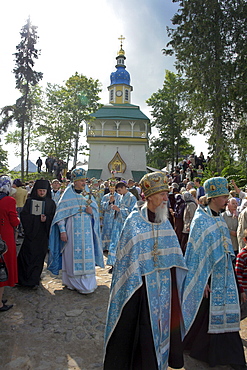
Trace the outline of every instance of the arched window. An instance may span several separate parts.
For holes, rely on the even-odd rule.
[[[112,101],[113,100],[114,92],[112,88],[110,91],[110,100]]]
[[[128,101],[129,99],[129,90],[126,89],[125,92],[125,101]]]

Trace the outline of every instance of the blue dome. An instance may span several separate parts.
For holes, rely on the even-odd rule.
[[[119,66],[118,68],[117,66],[117,71],[111,73],[110,77],[111,85],[116,84],[125,84],[130,85],[130,76],[129,72],[125,70],[125,68]]]

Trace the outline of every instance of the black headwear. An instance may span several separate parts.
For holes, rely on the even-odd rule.
[[[47,191],[47,193],[45,197],[52,198],[51,193],[51,189],[50,184],[48,180],[43,180],[43,179],[41,180],[36,180],[31,192],[30,197],[30,198],[35,199],[40,199],[40,198],[37,194],[37,190],[40,189],[46,189]]]

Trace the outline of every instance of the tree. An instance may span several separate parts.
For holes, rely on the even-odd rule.
[[[151,113],[153,117],[151,125],[156,127],[159,131],[159,138],[151,140],[151,144],[148,154],[148,161],[152,162],[149,164],[156,164],[160,169],[169,163],[171,164],[173,169],[175,163],[178,164],[179,160],[187,155],[192,153],[194,148],[189,143],[189,139],[184,136],[189,124],[187,120],[186,107],[186,97],[184,91],[184,83],[181,77],[170,71],[166,71],[164,83],[162,89],[160,89],[147,100],[147,104],[152,107]]]
[[[83,123],[90,120],[90,114],[94,112],[99,109],[100,105],[98,102],[100,99],[98,95],[101,90],[99,81],[91,78],[87,78],[86,76],[76,73],[66,81],[65,86],[65,90],[67,97],[64,108],[66,112],[70,115],[72,124],[73,124],[74,142],[73,144],[74,154],[73,166],[76,166],[79,147],[79,140],[80,134],[83,130]]]
[[[48,83],[45,93],[45,100],[43,108],[42,119],[37,128],[37,133],[39,140],[36,145],[36,148],[39,149],[44,156],[50,156],[64,160],[68,163],[70,158],[73,154],[72,146],[71,144],[74,137],[74,129],[70,114],[65,111],[65,103],[67,98],[67,94],[63,87],[56,84],[52,84]]]
[[[38,59],[39,53],[40,53],[35,47],[38,39],[37,32],[37,27],[32,25],[29,17],[27,21],[26,25],[24,25],[20,33],[21,37],[21,41],[16,47],[15,59],[16,65],[13,71],[15,75],[16,81],[16,88],[21,92],[22,96],[17,100],[16,105],[16,117],[18,126],[21,128],[21,176],[23,181],[24,175],[24,153],[25,131],[25,125],[29,123],[29,112],[32,105],[30,98],[30,91],[31,87],[37,85],[40,80],[42,79],[43,75],[41,72],[37,72],[33,70],[34,64],[34,59]]]
[[[245,176],[247,179],[247,122],[246,115],[240,122],[240,123],[236,130],[235,129],[234,141],[233,141],[237,149],[238,159],[240,166],[244,171],[245,172]]]
[[[7,171],[8,167],[8,162],[7,151],[4,151],[2,147],[0,145],[0,173],[5,173],[3,172]]]
[[[176,28],[168,28],[168,35],[172,38],[163,52],[167,55],[175,54],[176,60],[175,65],[179,73],[183,74],[185,78],[189,95],[189,105],[191,109],[191,117],[195,128],[201,132],[209,134],[209,143],[211,147],[216,170],[220,172],[224,166],[224,160],[228,147],[226,143],[232,136],[232,127],[237,121],[239,117],[246,109],[245,97],[247,88],[246,80],[247,42],[246,34],[247,30],[246,18],[247,14],[246,0],[172,0],[180,3],[180,8],[171,21]]]
[[[32,146],[34,146],[35,134],[36,131],[35,128],[40,119],[40,110],[42,99],[42,92],[39,86],[31,86],[29,90],[27,101],[26,122],[24,128],[24,133],[18,124],[16,130],[7,134],[5,140],[6,144],[14,144],[17,149],[16,154],[18,156],[20,156],[20,143],[22,143],[22,135],[24,135],[24,147],[23,158],[26,154],[26,177],[28,174],[28,169],[29,153]],[[8,127],[11,123],[20,121],[20,111],[16,105],[11,106],[7,106],[3,108],[1,113],[3,117],[1,124],[2,131],[6,131]]]
[[[44,137],[44,141],[40,141],[39,148],[44,155],[52,156],[66,161],[68,166],[70,158],[73,157],[73,166],[75,166],[77,161],[78,151],[85,148],[79,145],[80,134],[83,130],[83,124],[85,120],[89,121],[91,113],[99,109],[99,98],[98,93],[101,91],[99,81],[76,73],[66,81],[64,86],[48,84],[46,91],[46,101],[43,113],[43,122],[41,122],[38,129],[38,133]]]

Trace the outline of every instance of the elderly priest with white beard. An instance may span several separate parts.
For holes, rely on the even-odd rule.
[[[144,370],[165,369],[169,366],[176,368],[183,368],[183,353],[180,329],[183,323],[180,307],[180,297],[181,287],[187,270],[178,240],[172,227],[167,218],[168,180],[164,173],[160,172],[147,174],[141,179],[140,184],[146,198],[144,205],[135,208],[125,221],[117,249],[117,260],[114,269],[107,318],[105,337],[105,347],[104,370],[140,369]]]

